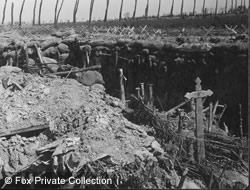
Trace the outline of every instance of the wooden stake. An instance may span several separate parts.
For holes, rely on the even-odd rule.
[[[140,93],[140,88],[138,87],[136,88],[137,94],[137,98],[140,99],[141,98]]]
[[[240,123],[239,128],[240,126],[240,133],[241,145],[243,145],[243,131],[242,126],[243,122],[242,115],[242,106],[243,105],[239,104],[239,111]],[[242,152],[240,149],[240,155],[239,156],[241,160],[242,158]]]
[[[203,111],[202,113],[203,108],[202,101],[202,97],[198,97],[197,99],[196,97],[196,107],[195,114],[196,130],[197,146],[197,150],[196,154],[197,162],[200,163],[201,163],[201,161],[205,159],[205,154],[204,137],[203,120]],[[198,78],[195,81],[196,84],[195,89],[197,92],[202,91],[201,82],[201,81],[198,76]]]
[[[120,73],[119,77],[120,81],[120,99],[121,99],[124,104],[125,102],[125,92],[123,78],[124,77],[123,73],[123,69],[119,69],[119,73]]]
[[[141,91],[141,96],[143,101],[144,101],[145,95],[144,83],[140,83]]]
[[[212,102],[210,102],[209,107],[209,116],[208,127],[208,131],[211,132],[211,128],[213,123],[213,106]]]
[[[115,68],[117,68],[119,59],[119,56],[118,51],[115,51]]]
[[[186,168],[182,175],[181,179],[178,186],[178,189],[182,189],[183,186],[187,175],[189,170],[187,169],[189,168]]]
[[[153,99],[153,84],[148,84],[149,92],[149,107],[152,108],[153,108],[154,104]]]

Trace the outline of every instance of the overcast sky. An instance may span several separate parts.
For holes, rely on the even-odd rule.
[[[47,22],[52,22],[54,17],[54,11],[56,0],[44,0],[42,9],[42,13],[41,20]],[[67,21],[68,20],[72,21],[72,18],[75,0],[65,0],[62,9],[59,20]],[[77,14],[77,21],[86,21],[89,16],[89,12],[90,0],[80,0],[78,13]],[[5,22],[9,22],[10,20],[11,3],[14,2],[14,21],[18,21],[22,0],[8,0],[6,11],[6,17]],[[103,19],[106,5],[106,0],[95,0],[92,19],[95,20],[99,19]],[[23,17],[23,21],[30,23],[32,22],[33,8],[35,0],[27,0],[24,6]],[[110,0],[110,3],[108,17],[110,19],[118,18],[121,0]],[[135,0],[124,0],[123,13],[129,12],[130,17],[133,13],[134,5]],[[149,0],[149,15],[157,15],[158,5],[158,0]],[[165,14],[169,14],[172,0],[162,0],[161,15]],[[144,14],[147,0],[138,0],[137,12],[136,16],[141,16]],[[194,0],[184,0],[184,12],[190,12],[193,8],[193,4]],[[206,7],[210,10],[215,8],[216,0],[206,0]],[[179,13],[181,5],[181,0],[175,0],[174,13]],[[203,0],[197,0],[196,11],[201,12]],[[225,5],[226,0],[219,0],[219,4],[218,8],[219,12]],[[4,9],[3,8],[4,4],[4,0],[0,0],[0,10]],[[231,6],[231,0],[228,0],[228,8],[232,7]],[[37,6],[37,10],[40,4],[40,0],[38,0]],[[2,20],[2,11],[1,10],[0,19]],[[241,0],[237,0],[239,6],[240,2],[241,4]],[[246,0],[247,6],[250,1]],[[38,12],[37,12],[36,17],[38,16]]]

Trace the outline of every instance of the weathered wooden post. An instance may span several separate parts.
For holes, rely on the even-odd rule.
[[[119,59],[119,55],[117,49],[115,52],[115,68],[117,68]]]
[[[2,24],[3,26],[5,19],[5,15],[7,3],[7,0],[5,0],[5,2],[3,10]]]
[[[145,95],[144,83],[140,83],[141,93],[142,100],[144,101]]]
[[[153,99],[153,84],[149,83],[151,84],[146,84],[148,85],[149,95],[149,100],[148,104],[150,108],[153,108],[154,104]]]
[[[195,88],[196,91],[190,93],[186,93],[185,97],[189,99],[194,99],[195,101],[195,114],[196,132],[196,140],[197,148],[196,155],[196,159],[198,163],[202,163],[200,162],[205,159],[205,151],[204,136],[204,132],[203,113],[203,103],[202,98],[209,96],[210,96],[214,93],[210,90],[204,91],[201,86],[201,81],[199,77],[197,77],[197,78],[195,81],[196,85]]]
[[[123,78],[124,77],[123,73],[123,69],[119,69],[119,73],[120,73],[119,77],[120,81],[120,99],[121,99],[124,104],[125,102],[125,92]]]
[[[202,113],[203,108],[202,101],[202,97],[200,96],[199,95],[196,99],[196,106],[195,115],[196,129],[197,147],[197,157],[196,157],[199,164],[202,160],[206,159],[205,158],[205,150],[204,137],[203,120],[203,111]],[[195,89],[197,92],[201,92],[202,88],[201,85],[201,81],[198,77],[195,81],[196,83]]]
[[[209,115],[208,128],[208,132],[211,132],[211,128],[213,123],[213,106],[212,102],[210,102],[209,107]]]
[[[138,87],[136,88],[137,94],[137,98],[140,99],[141,98],[140,93],[140,88]]]
[[[141,66],[141,56],[139,55],[135,56],[137,57],[137,83],[139,83],[141,79],[141,70],[140,72]]]
[[[239,104],[239,111],[240,123],[239,128],[240,126],[240,132],[241,146],[243,145],[243,131],[242,126],[243,122],[242,115],[242,106],[243,105]],[[241,160],[242,158],[242,152],[240,149],[240,155],[239,156]]]

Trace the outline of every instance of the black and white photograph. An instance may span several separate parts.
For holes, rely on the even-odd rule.
[[[250,104],[248,103],[249,85],[248,72],[249,32],[249,0],[0,0],[0,189],[204,189],[211,190],[218,189],[249,190],[249,135],[248,124]]]

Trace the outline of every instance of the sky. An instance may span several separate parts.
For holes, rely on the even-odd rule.
[[[54,16],[54,12],[56,0],[44,0],[42,11],[41,22],[53,22]],[[59,21],[72,21],[73,17],[73,12],[75,0],[64,0],[64,5],[63,5],[59,19]],[[20,9],[21,8],[22,0],[8,0],[6,11],[5,23],[10,22],[11,8],[12,1],[14,4],[14,22],[18,22]],[[80,0],[79,7],[77,14],[77,21],[84,21],[88,20],[89,14],[89,8],[91,0]],[[93,11],[92,19],[94,20],[103,19],[105,11],[106,5],[106,0],[95,0]],[[35,0],[26,0],[24,7],[22,20],[27,23],[31,23],[33,16],[33,9]],[[108,15],[108,19],[114,19],[119,17],[119,12],[120,8],[121,0],[110,0],[109,10]],[[135,0],[124,0],[123,13],[123,17],[125,13],[129,13],[131,17],[133,13],[134,5]],[[158,4],[159,0],[149,0],[149,16],[157,15],[158,8]],[[169,14],[171,7],[172,0],[162,0],[162,4],[160,14]],[[140,16],[144,15],[147,0],[138,0],[137,11],[136,16]],[[193,4],[194,0],[184,0],[184,12],[191,12],[193,8]],[[216,0],[206,0],[206,7],[209,10],[215,10]],[[175,0],[174,11],[175,15],[176,14],[180,13],[181,1],[183,0]],[[203,0],[197,0],[196,8],[196,12],[201,12]],[[219,0],[218,9],[219,11],[223,9],[225,5],[226,0]],[[5,0],[0,0],[0,9],[1,11],[0,18],[2,21],[2,12],[4,5]],[[38,11],[40,0],[37,0],[37,4],[36,21],[37,22]],[[228,10],[231,6],[231,0],[228,0]],[[247,7],[250,1],[246,0]],[[241,4],[241,0],[237,0],[239,6],[240,2]],[[61,0],[60,0],[59,5]]]

